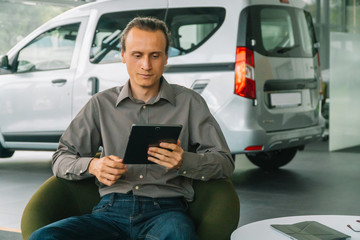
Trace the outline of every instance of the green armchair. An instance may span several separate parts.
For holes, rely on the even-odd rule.
[[[32,197],[25,208],[22,217],[21,228],[23,239],[27,240],[34,231],[43,226],[61,219],[76,215],[90,213],[92,209],[98,202],[100,198],[97,187],[94,182],[94,178],[78,181],[69,181],[55,177],[51,177],[42,185]],[[199,181],[194,181],[195,197],[194,201],[190,203],[189,212],[195,223],[199,240],[229,240],[232,232],[237,228],[239,219],[240,207],[238,197],[230,180],[228,179],[222,179],[220,180],[212,180],[207,182]]]

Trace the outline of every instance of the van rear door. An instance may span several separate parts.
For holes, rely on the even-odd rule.
[[[257,105],[257,118],[258,124],[268,132],[287,130],[312,126],[317,125],[319,121],[319,69],[317,55],[317,50],[314,46],[316,41],[314,33],[314,29],[311,20],[307,16],[305,11],[299,8],[275,6],[260,5],[256,6],[250,6],[241,12],[239,26],[238,46],[246,47],[252,55],[254,60],[253,67],[256,90],[254,105]]]

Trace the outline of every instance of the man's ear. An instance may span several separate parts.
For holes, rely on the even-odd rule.
[[[124,57],[125,54],[123,50],[121,50],[121,59],[122,63],[126,63],[125,56]]]

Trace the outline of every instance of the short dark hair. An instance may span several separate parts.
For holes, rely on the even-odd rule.
[[[160,30],[163,32],[166,40],[166,43],[165,52],[168,53],[168,51],[170,43],[170,38],[169,34],[168,29],[164,21],[158,19],[153,17],[136,17],[131,21],[127,24],[126,28],[123,30],[120,41],[122,50],[125,52],[126,48],[125,43],[127,36],[131,29],[135,27],[142,30],[151,31],[156,32],[154,31]]]

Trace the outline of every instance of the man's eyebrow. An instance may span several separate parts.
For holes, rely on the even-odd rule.
[[[138,51],[132,51],[131,54],[142,54],[140,55],[144,54],[144,52]],[[154,52],[150,52],[150,54],[162,54],[162,51],[152,51]]]
[[[135,54],[143,54],[143,52],[139,51],[133,51],[130,53]]]

